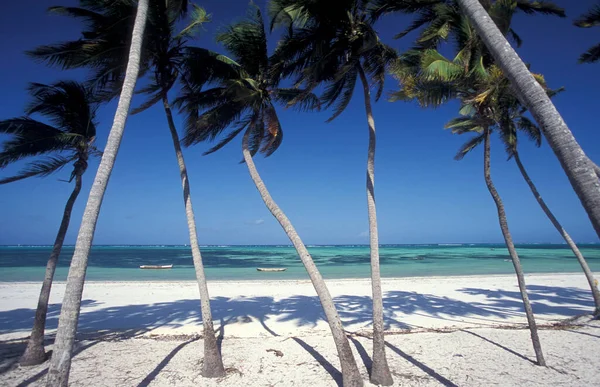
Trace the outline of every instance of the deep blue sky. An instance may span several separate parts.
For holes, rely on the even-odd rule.
[[[445,122],[457,114],[455,103],[436,110],[424,110],[412,104],[390,103],[383,98],[374,108],[378,137],[376,185],[380,243],[502,242],[495,207],[483,181],[481,148],[458,163],[452,158],[465,137],[454,136],[442,129]],[[358,89],[347,111],[330,124],[323,123],[330,113],[300,113],[278,109],[286,137],[280,150],[267,160],[257,156],[257,166],[272,195],[289,217],[306,243],[313,244],[368,243],[365,180],[367,133],[362,96]],[[178,171],[163,111],[158,105],[147,112],[129,119],[117,162],[105,198],[94,242],[98,244],[180,244],[189,243]],[[519,52],[535,71],[543,73],[551,87],[564,86],[567,91],[555,98],[555,103],[585,151],[593,159],[600,161],[600,136],[597,117],[600,106],[600,65],[577,65],[577,56],[600,38],[600,29],[577,29],[571,22],[595,2],[559,0],[555,2],[567,9],[568,19],[519,15],[514,26],[525,42]],[[201,244],[288,244],[286,236],[262,202],[241,160],[240,138],[218,153],[202,158],[203,145],[185,151]],[[30,61],[22,52],[41,44],[77,38],[80,27],[74,20],[45,14],[50,5],[74,5],[75,0],[25,0],[5,3],[0,18],[0,40],[4,57],[0,64],[0,119],[21,115],[27,99],[25,85],[31,81],[47,83],[66,78],[82,79],[83,71],[62,72]],[[67,170],[45,179],[31,179],[0,187],[0,244],[51,244],[72,186],[57,180],[69,176]],[[578,242],[597,242],[597,238],[579,202],[547,143],[537,150],[523,139],[521,146],[522,159],[547,202],[568,231]],[[504,200],[513,237],[518,242],[561,242],[560,237],[541,211],[512,161],[507,162],[503,149],[495,137],[493,144],[492,175]],[[194,44],[217,49],[213,41],[215,30],[245,14],[248,0],[206,0],[201,3],[214,17]],[[74,243],[97,160],[84,176],[85,186],[75,207],[66,243]],[[390,45],[403,50],[411,41],[394,41],[390,37],[408,24],[409,17],[388,17],[378,24],[381,35]],[[113,103],[99,112],[98,146],[104,145],[115,108]],[[18,165],[0,172],[1,177],[17,171]],[[397,87],[392,80],[386,87],[388,92]]]

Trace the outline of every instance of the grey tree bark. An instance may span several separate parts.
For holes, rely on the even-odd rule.
[[[102,202],[121,142],[129,109],[139,72],[143,35],[147,17],[148,0],[139,0],[132,35],[132,39],[124,81],[113,123],[103,155],[91,188],[80,227],[68,276],[52,356],[49,367],[46,385],[50,387],[67,387],[75,337],[77,329],[88,259],[99,214]]]
[[[582,268],[592,292],[595,305],[594,314],[595,317],[600,316],[600,292],[595,284],[593,274],[588,265],[585,259],[575,243],[550,210],[546,204],[532,181],[526,171],[520,159],[518,152],[515,151],[513,156],[522,175],[540,206],[546,215],[571,249],[576,257]]]
[[[535,352],[538,366],[546,366],[545,360],[543,354],[534,315],[532,309],[526,289],[526,285],[523,270],[509,230],[505,211],[503,203],[494,185],[491,177],[490,162],[490,129],[485,127],[484,142],[484,176],[487,187],[497,207],[498,217],[502,233],[514,267],[529,327],[533,346]]]
[[[557,157],[573,188],[580,200],[598,236],[600,237],[600,183],[592,164],[583,151],[545,91],[533,77],[521,59],[494,23],[478,0],[457,0],[464,12],[469,18],[485,44],[510,81],[521,101],[528,109],[540,125],[547,140]]]
[[[26,348],[19,361],[20,366],[29,366],[41,364],[47,359],[44,347],[45,328],[49,299],[54,276],[58,260],[69,225],[72,211],[74,204],[81,190],[82,184],[82,174],[77,174],[75,178],[75,186],[67,201],[59,229],[48,261],[36,311],[33,328]]]
[[[358,65],[358,71],[363,87],[366,113],[369,133],[369,139],[366,180],[370,244],[370,255],[373,313],[373,357],[372,368],[370,374],[370,379],[371,383],[378,385],[388,386],[393,384],[393,380],[386,357],[385,346],[382,290],[381,286],[379,253],[378,230],[375,197],[374,183],[376,138],[375,126],[370,97],[370,88],[362,66]]]
[[[341,321],[327,287],[311,256],[290,221],[270,195],[255,166],[248,145],[248,139],[249,131],[247,131],[243,139],[242,147],[244,160],[248,168],[251,177],[265,204],[271,213],[277,220],[294,246],[307,272],[319,298],[329,325],[339,357],[342,370],[343,386],[348,387],[359,387],[364,385]]]
[[[597,164],[590,160],[590,164],[591,163],[598,178],[600,178],[600,166],[597,165]]]
[[[216,378],[225,376],[225,372],[220,351],[217,342],[214,330],[211,310],[209,293],[200,249],[198,240],[194,214],[190,192],[190,184],[178,134],[173,119],[169,102],[166,95],[163,95],[163,102],[179,168],[183,191],[183,196],[188,226],[191,250],[200,296],[204,335],[203,339],[204,345],[204,355],[202,375],[206,377]]]

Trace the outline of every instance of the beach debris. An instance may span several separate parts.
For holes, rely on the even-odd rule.
[[[267,349],[266,352],[272,352],[276,355],[275,356],[279,357],[283,357],[283,352],[279,350],[273,349]]]
[[[281,272],[287,270],[287,268],[257,268],[257,271],[266,272]]]

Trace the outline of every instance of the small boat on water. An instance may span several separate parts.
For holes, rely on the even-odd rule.
[[[142,265],[138,267],[141,269],[171,269],[173,266],[173,264],[169,264],[171,265]]]
[[[257,271],[264,272],[282,272],[288,269],[286,268],[257,268]]]

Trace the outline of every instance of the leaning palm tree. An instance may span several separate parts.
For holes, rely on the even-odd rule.
[[[600,316],[600,292],[597,286],[592,272],[583,255],[573,240],[552,212],[542,197],[526,170],[521,160],[518,150],[517,132],[521,132],[534,142],[537,147],[541,147],[542,139],[541,130],[524,114],[526,111],[512,92],[511,88],[504,88],[500,103],[496,104],[494,109],[498,114],[498,120],[495,125],[499,133],[509,159],[514,159],[520,172],[530,189],[534,197],[548,218],[572,251],[581,266],[591,291],[595,306],[593,314],[594,318]],[[453,121],[447,126],[453,129],[453,133],[462,134],[480,127],[472,118],[464,116]],[[467,147],[457,155],[457,159],[461,159],[480,143],[474,143],[472,147]],[[536,79],[545,87],[544,78],[536,74]],[[557,91],[547,90],[552,94]]]
[[[262,16],[259,7],[251,5],[246,19],[232,24],[217,36],[217,41],[221,43],[231,55],[231,59],[214,53],[212,60],[197,61],[192,55],[187,63],[182,95],[175,101],[185,115],[185,136],[182,141],[186,146],[217,139],[227,127],[231,127],[231,131],[205,153],[212,153],[220,149],[239,135],[243,134],[242,145],[243,159],[264,203],[289,237],[305,267],[318,296],[329,324],[340,361],[344,386],[362,386],[362,379],[339,316],[327,287],[311,256],[291,222],[270,195],[254,164],[253,158],[258,151],[269,157],[282,143],[283,133],[275,107],[275,102],[306,109],[313,109],[319,106],[318,99],[312,94],[292,88],[279,88],[277,79],[272,76],[273,65],[268,56],[267,39]],[[202,91],[202,86],[210,80],[213,87]]]
[[[131,46],[123,85],[113,123],[100,164],[92,185],[79,231],[69,272],[58,325],[52,356],[49,367],[46,385],[50,387],[67,387],[75,338],[79,317],[88,259],[102,202],[122,138],[129,109],[140,67],[142,46],[148,6],[148,0],[139,0],[138,6],[132,33]]]
[[[593,7],[586,13],[582,15],[579,19],[575,20],[574,25],[581,28],[592,28],[590,27],[600,26],[600,4],[598,4]],[[579,63],[592,63],[596,62],[600,60],[600,43],[595,45],[590,48],[584,53],[579,57]]]
[[[310,0],[272,0],[269,7],[273,26],[285,26],[289,30],[274,55],[283,76],[296,75],[296,85],[304,85],[309,91],[322,84],[326,87],[321,99],[325,106],[335,108],[329,122],[339,116],[349,104],[359,78],[363,90],[369,139],[366,174],[366,188],[369,225],[371,273],[373,308],[373,361],[370,376],[371,383],[382,385],[392,385],[393,380],[387,361],[385,350],[383,304],[380,275],[379,248],[374,179],[376,142],[375,124],[371,103],[371,84],[376,86],[375,102],[381,95],[388,66],[397,56],[395,50],[381,42],[369,14],[370,1],[360,0],[345,0],[332,5],[328,3]]]
[[[46,177],[69,165],[73,168],[68,182],[75,180],[75,186],[66,203],[59,229],[48,261],[36,311],[33,328],[25,351],[19,360],[20,364],[25,366],[41,364],[46,360],[44,345],[45,327],[50,293],[58,260],[69,225],[73,207],[82,187],[82,178],[87,169],[89,156],[97,156],[102,153],[94,146],[96,135],[96,114],[97,104],[92,103],[89,91],[81,84],[71,81],[60,81],[50,85],[34,83],[30,85],[29,90],[33,100],[26,109],[27,116],[0,121],[0,132],[12,136],[4,144],[0,154],[0,169],[25,158],[42,155],[48,156],[29,164],[16,176],[0,179],[0,185],[32,177]],[[29,117],[36,113],[48,119],[51,124],[47,124]]]
[[[574,190],[581,202],[598,236],[600,237],[600,185],[592,162],[588,159],[544,89],[535,79],[519,56],[511,46],[501,31],[491,19],[479,0],[457,0],[463,11],[473,25],[477,33],[495,59],[497,63],[510,81],[517,95],[531,113],[540,126],[550,146],[556,155]]]
[[[148,13],[148,22],[145,33],[142,55],[141,75],[147,75],[148,84],[138,92],[148,95],[148,99],[137,108],[133,110],[132,114],[140,113],[160,102],[164,110],[179,169],[193,261],[199,289],[204,336],[204,356],[202,374],[206,377],[223,377],[225,372],[213,325],[208,288],[197,233],[187,170],[169,100],[169,92],[178,82],[181,72],[180,65],[188,54],[187,44],[197,27],[210,19],[203,8],[192,4],[193,9],[189,13],[187,0],[151,1]],[[125,67],[122,63],[127,49],[126,31],[130,29],[129,19],[135,12],[136,2],[129,1],[107,2],[107,0],[81,1],[82,8],[68,7],[52,7],[53,12],[72,16],[84,20],[88,28],[83,33],[83,39],[39,48],[29,53],[35,58],[51,64],[55,63],[64,68],[86,67],[93,70],[90,83],[100,90],[96,93],[104,99],[111,99],[116,96],[125,74]],[[178,21],[185,17],[189,17],[190,23],[180,31],[176,30]],[[207,50],[195,49],[195,60],[203,60],[197,57]]]
[[[460,111],[465,117],[451,121],[447,126],[456,133],[477,132],[477,136],[465,143],[457,155],[459,159],[479,144],[484,143],[484,176],[487,187],[496,205],[501,230],[514,267],[538,365],[546,366],[533,313],[527,292],[523,270],[511,236],[502,200],[492,181],[490,169],[490,133],[500,120],[502,109],[509,84],[500,69],[494,65],[485,66],[483,58],[474,59],[470,56],[479,54],[463,50],[451,61],[435,50],[429,49],[419,53],[411,52],[393,67],[393,72],[401,83],[401,89],[393,95],[393,100],[416,100],[423,106],[437,106],[451,99],[459,99],[462,105]],[[467,65],[471,63],[478,64],[472,68]]]
[[[493,59],[484,48],[480,39],[462,12],[456,0],[374,0],[373,17],[379,17],[384,14],[394,12],[418,14],[413,23],[396,37],[402,37],[415,30],[420,30],[413,53],[429,49],[434,49],[449,41],[453,43],[455,49],[467,68],[476,68],[480,59],[486,66],[493,63]],[[484,3],[486,10],[502,34],[512,39],[517,46],[521,46],[522,40],[512,27],[512,19],[517,12],[529,15],[539,14],[566,17],[564,9],[549,1],[514,0],[516,1],[488,1]],[[593,277],[585,260],[578,248],[550,211],[529,178],[524,168],[519,168],[543,210],[577,257],[587,278],[596,302],[596,315],[599,306],[600,294],[594,283]],[[511,91],[507,89],[509,93],[505,95],[506,99],[513,101],[512,108],[506,110],[511,112],[512,118],[506,122],[510,125],[531,123],[530,129],[535,131],[536,126],[523,116],[525,110]],[[509,157],[513,157],[519,166],[520,160],[516,151],[516,136],[506,134],[503,139],[515,138],[515,144],[506,144]],[[536,75],[536,80],[547,90],[543,77]],[[593,164],[597,174],[600,176],[600,168]],[[506,133],[507,128],[502,128],[502,132]]]

